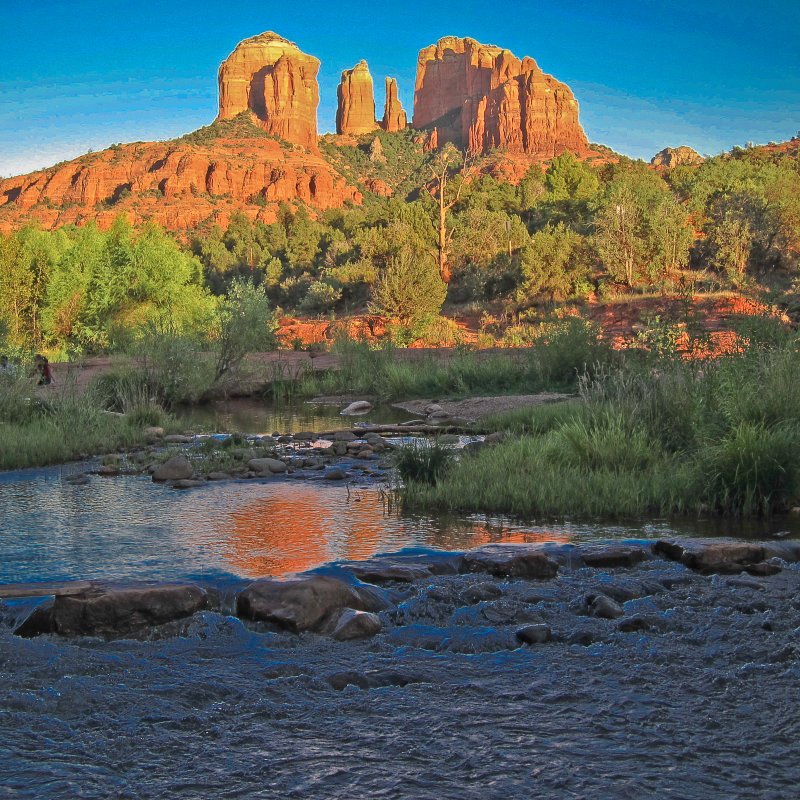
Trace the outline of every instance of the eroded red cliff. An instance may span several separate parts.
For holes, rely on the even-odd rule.
[[[319,104],[319,89],[317,79],[320,63],[318,59],[302,52],[296,45],[272,32],[266,32],[241,42],[219,68],[219,119],[232,119],[244,111],[252,111],[265,131],[289,142],[313,150],[317,149],[317,108]]]
[[[543,72],[532,58],[519,59],[509,51],[492,45],[483,45],[470,38],[445,37],[419,53],[415,94],[413,124],[418,129],[436,128],[439,145],[450,141],[474,154],[486,153],[495,148],[549,158],[568,150],[580,154],[588,151],[588,140],[580,124],[578,105],[569,87]]]
[[[207,222],[225,224],[236,210],[267,223],[275,219],[280,202],[302,202],[321,210],[361,201],[361,194],[336,174],[325,160],[317,154],[287,146],[264,136],[238,136],[234,138],[218,138],[199,144],[189,141],[141,143],[119,146],[71,161],[59,166],[0,182],[0,230],[12,230],[26,221],[36,221],[48,229],[71,223],[81,224],[93,220],[105,228],[121,213],[135,223],[153,221],[171,230],[188,229]]]

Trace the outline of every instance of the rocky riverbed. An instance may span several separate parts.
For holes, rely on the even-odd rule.
[[[0,787],[14,797],[338,797],[355,792],[368,797],[581,797],[782,798],[793,796],[799,770],[793,757],[800,730],[797,643],[800,621],[800,547],[796,542],[665,541],[562,545],[491,545],[462,553],[415,552],[333,565],[286,581],[260,580],[234,591],[170,589],[155,599],[148,588],[80,587],[61,601],[61,632],[23,638],[12,633],[28,616],[28,606],[6,604],[0,631],[0,755],[5,767]],[[167,608],[174,600],[175,619],[147,618],[144,608]],[[104,629],[79,627],[100,620]]]

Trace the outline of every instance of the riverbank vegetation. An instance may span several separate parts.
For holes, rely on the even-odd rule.
[[[767,320],[739,352],[703,363],[647,352],[580,377],[577,400],[557,405],[533,407],[483,421],[487,430],[505,431],[510,435],[502,442],[464,457],[433,484],[425,481],[408,480],[402,494],[407,508],[468,512],[509,513],[525,517],[618,518],[692,513],[754,516],[781,513],[800,505],[800,359],[797,334]]]
[[[269,225],[235,212],[223,226],[208,223],[178,238],[148,224],[137,230],[121,217],[105,232],[90,224],[47,232],[30,225],[0,238],[0,316],[9,330],[9,347],[44,351],[59,358],[127,350],[167,308],[180,329],[201,329],[218,300],[243,278],[259,288],[275,310],[325,318],[365,312],[391,319],[386,333],[396,344],[435,340],[447,333],[438,312],[484,314],[498,323],[482,326],[485,336],[498,342],[513,319],[507,343],[528,344],[529,331],[559,303],[581,304],[639,295],[681,296],[721,290],[770,291],[789,310],[798,305],[798,263],[800,259],[800,167],[795,148],[738,148],[700,164],[659,172],[629,158],[597,166],[566,154],[556,157],[545,171],[535,164],[516,185],[492,172],[489,164],[469,163],[449,151],[426,155],[408,134],[378,134],[387,161],[368,159],[375,135],[352,147],[326,142],[325,153],[351,179],[365,179],[364,163],[370,163],[369,177],[393,189],[389,198],[364,187],[364,204],[320,212],[285,203]],[[437,199],[441,191],[447,193],[443,223]]]

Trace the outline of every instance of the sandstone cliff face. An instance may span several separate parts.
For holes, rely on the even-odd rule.
[[[107,227],[121,212],[135,223],[151,220],[171,230],[188,229],[206,221],[224,224],[236,210],[267,223],[275,220],[279,202],[301,201],[319,209],[339,207],[348,201],[361,202],[361,194],[337,175],[319,155],[283,147],[279,142],[262,137],[254,138],[220,139],[205,145],[179,142],[125,145],[83,157],[54,168],[0,182],[0,230],[11,230],[27,220],[36,220],[45,227],[54,228],[64,224],[94,221]]]
[[[670,169],[679,166],[699,166],[705,159],[698,152],[687,146],[681,146],[677,148],[666,148],[655,155],[651,160],[651,165],[660,169]]]
[[[228,119],[248,110],[252,111],[266,131],[289,142],[313,150],[317,149],[317,109],[319,102],[318,73],[321,61],[304,53],[294,44],[272,32],[266,32],[241,42],[219,68],[219,119]]]
[[[532,58],[517,59],[510,51],[498,47],[483,45],[470,38],[447,37],[419,52],[413,118],[414,128],[436,128],[438,144],[450,141],[474,154],[487,152],[494,148],[505,148],[508,152],[529,154],[549,159],[567,150],[580,154],[588,152],[588,141],[579,121],[578,104],[569,88],[541,70]]]
[[[386,96],[383,119],[382,118],[381,127],[384,131],[391,132],[397,132],[405,129],[407,125],[407,116],[399,100],[397,82],[395,79],[386,77]]]
[[[347,134],[357,136],[371,132],[378,128],[375,116],[375,105],[373,81],[366,61],[363,60],[352,69],[343,71],[338,89],[338,106],[336,120],[336,129],[338,134]]]

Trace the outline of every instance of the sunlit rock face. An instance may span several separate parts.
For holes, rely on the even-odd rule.
[[[397,132],[405,129],[407,125],[407,115],[400,102],[398,94],[398,87],[396,79],[386,77],[386,96],[383,119],[382,118],[381,127],[384,131],[391,132]]]
[[[233,118],[245,110],[252,111],[266,131],[287,141],[311,149],[317,148],[317,109],[319,102],[319,89],[317,79],[320,63],[318,59],[302,52],[296,45],[272,32],[266,32],[240,42],[231,54],[222,64],[219,71],[219,119]]]
[[[519,59],[508,50],[490,45],[484,45],[470,38],[446,37],[419,52],[413,120],[414,128],[436,128],[438,143],[452,142],[474,154],[486,153],[495,148],[502,148],[510,152],[552,157],[566,151],[582,154],[588,150],[588,140],[580,124],[578,105],[569,87],[543,72],[532,58]]]
[[[362,135],[378,128],[375,116],[375,106],[373,81],[366,61],[363,60],[352,69],[343,71],[338,89],[338,104],[336,122],[336,129],[338,134]]]
[[[675,148],[665,148],[654,156],[651,160],[651,165],[660,169],[670,169],[679,166],[699,166],[705,159],[695,150],[687,146],[682,146]]]

